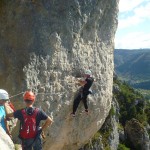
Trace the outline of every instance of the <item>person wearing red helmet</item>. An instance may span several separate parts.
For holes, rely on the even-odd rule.
[[[53,121],[52,120],[44,111],[38,108],[34,107],[33,106],[36,97],[32,91],[26,91],[23,96],[23,97],[26,107],[20,110],[16,110],[14,113],[8,114],[7,113],[7,117],[11,117],[18,118],[20,121],[20,127],[19,136],[22,142],[22,149],[25,150],[32,150],[32,148],[35,150],[42,150],[42,145],[41,136],[40,136],[42,132],[43,131],[50,125],[51,125]],[[40,128],[40,122],[43,120],[45,120],[45,123]]]
[[[23,97],[25,101],[27,100],[31,101],[35,101],[35,96],[33,92],[32,91],[29,91],[25,92]]]

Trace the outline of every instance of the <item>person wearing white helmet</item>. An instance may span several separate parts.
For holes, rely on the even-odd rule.
[[[78,80],[79,87],[80,85],[81,87],[80,89],[79,92],[74,100],[73,105],[73,110],[71,114],[73,118],[74,116],[75,118],[75,114],[79,104],[82,99],[82,101],[84,105],[85,111],[88,115],[88,111],[87,98],[90,93],[91,93],[90,89],[93,83],[94,79],[92,76],[92,74],[91,70],[86,70],[84,74],[84,79],[83,81],[82,79]]]
[[[92,76],[92,72],[90,70],[86,70],[85,73],[86,76]]]
[[[9,100],[9,96],[7,92],[8,91],[6,91],[2,89],[0,89],[0,126],[6,131],[8,135],[11,135],[9,131],[9,126],[8,128],[6,117],[6,113],[4,105],[6,102],[7,101]]]

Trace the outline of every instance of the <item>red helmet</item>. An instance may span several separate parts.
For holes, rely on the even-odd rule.
[[[25,99],[23,100],[28,100],[35,101],[35,96],[33,92],[31,91],[26,91],[24,94],[23,98]]]

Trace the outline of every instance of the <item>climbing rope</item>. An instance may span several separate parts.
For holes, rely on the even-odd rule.
[[[41,94],[46,95],[57,95],[58,94],[63,95],[60,93],[67,93],[68,92],[66,89],[66,92],[60,92],[54,93],[56,92],[51,93],[53,92],[49,92],[45,93],[47,92],[36,93],[36,95],[43,95]],[[23,91],[19,93],[14,95],[10,96],[10,98],[13,98],[25,93],[25,91]],[[71,80],[67,82],[68,86],[69,84],[73,84],[75,83]],[[58,80],[62,82],[66,82],[66,80]],[[102,87],[103,85],[104,87],[104,83],[100,85],[98,85]],[[42,85],[46,85],[46,83],[44,83],[40,86],[42,87]],[[48,83],[53,83],[54,85],[54,82],[50,82]],[[38,86],[39,85],[36,85],[32,87]],[[64,90],[65,90],[65,89],[64,88]]]
[[[10,96],[9,98],[12,98],[20,95],[24,93],[25,92],[21,92],[15,95]]]
[[[36,95],[41,95],[39,94],[47,95],[51,94],[49,95],[56,95],[62,93],[62,92],[58,92],[56,93],[52,92],[54,93],[50,92],[47,92],[49,93],[42,92],[44,93],[36,93]],[[58,82],[63,82],[67,82],[67,84],[74,84],[74,83],[72,79],[69,81],[66,80],[68,79],[64,80],[58,80]],[[25,91],[23,91],[19,93],[11,96],[8,98],[13,98],[25,93]],[[54,82],[48,82],[49,84],[53,84],[58,83],[56,82],[52,81]],[[38,86],[40,85],[35,85],[31,87],[33,88],[33,89]],[[45,86],[47,82],[46,83],[41,84],[43,85],[40,84],[41,88],[44,84]],[[63,93],[67,93],[65,92],[63,92]],[[67,89],[66,91],[68,92]]]
[[[49,92],[48,94],[48,92],[46,93],[42,92],[44,93],[38,93],[34,94],[37,96],[38,95],[55,95],[59,94],[61,95],[67,92],[61,92],[53,93]],[[21,92],[15,95],[10,96],[9,98],[17,97],[18,96],[26,92],[24,91],[25,92]],[[60,93],[61,93],[62,94],[60,94]]]
[[[55,95],[59,94],[61,95],[67,92],[60,92],[54,93],[48,92],[50,93],[46,93],[42,92],[44,93],[38,93],[35,95]],[[62,94],[60,94],[60,93],[61,93]]]

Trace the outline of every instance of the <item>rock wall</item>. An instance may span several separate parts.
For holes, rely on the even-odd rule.
[[[17,108],[23,107],[22,98],[22,93],[27,89],[31,89],[36,93],[37,97],[35,105],[43,108],[54,120],[53,125],[48,129],[44,147],[45,150],[68,150],[72,150],[80,148],[83,144],[87,142],[102,125],[106,118],[111,107],[113,76],[113,60],[114,38],[117,26],[118,0],[60,0],[30,0],[19,0],[9,1],[1,0],[0,3],[0,81],[0,87],[6,89],[12,95],[17,95],[11,99],[15,103]],[[72,105],[75,94],[78,88],[75,84],[75,77],[81,77],[85,69],[91,69],[95,80],[93,87],[95,94],[90,96],[89,97],[89,102],[90,116],[78,115],[83,108],[82,104],[79,107],[76,118],[73,119],[68,116],[72,110]]]
[[[116,150],[118,148],[119,142],[119,134],[118,129],[119,131],[118,127],[119,121],[119,116],[118,118],[119,114],[119,105],[115,97],[113,97],[112,106],[112,110],[110,111],[114,111],[113,114],[110,115],[110,120],[109,124],[111,125],[109,125],[112,130],[112,131],[108,139],[108,144],[109,142],[110,148],[112,150]]]
[[[118,115],[119,117],[119,105],[115,97],[113,97],[112,102],[112,107],[107,118],[106,119],[103,125],[100,129],[89,141],[85,146],[78,150],[107,150],[105,149],[113,150],[117,150],[119,143],[119,131],[118,127],[119,121]]]
[[[1,149],[10,150],[15,150],[14,144],[13,143],[11,139],[6,133],[0,125],[0,149],[3,150]]]

